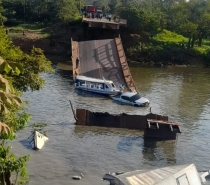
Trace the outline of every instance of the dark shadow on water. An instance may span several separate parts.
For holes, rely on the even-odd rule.
[[[143,147],[142,152],[144,160],[148,162],[149,163],[153,161],[156,161],[165,160],[167,164],[175,164],[176,162],[176,154],[175,156],[176,148],[176,141],[172,140],[165,141],[161,140],[152,139],[148,138],[145,138],[143,143]]]
[[[133,140],[137,140],[141,138],[141,132],[138,131],[140,130],[132,130],[121,128],[106,127],[92,126],[84,126],[76,125],[74,128],[74,133],[81,138],[85,137],[85,135],[89,135],[94,136],[98,135],[102,136],[118,136],[123,138],[126,137],[131,137],[135,139]],[[131,135],[133,136],[130,136]]]
[[[63,78],[68,79],[69,79],[69,81],[73,79],[72,72],[73,71],[69,71],[58,69],[56,69],[55,72],[55,74],[57,74]]]
[[[108,95],[104,95],[99,93],[90,92],[78,89],[75,89],[75,91],[79,96],[90,97],[96,97],[105,99],[109,99],[110,97]]]
[[[25,140],[21,140],[20,142],[23,146],[24,147],[27,149],[32,150],[34,149],[29,145],[28,139],[23,139]]]
[[[137,142],[137,146],[141,146],[143,141],[143,137],[141,136],[129,136],[127,137],[122,137],[120,141],[117,145],[117,150],[121,152],[130,152],[132,149],[133,145],[136,145]]]

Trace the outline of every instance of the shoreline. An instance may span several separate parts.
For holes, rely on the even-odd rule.
[[[33,46],[42,49],[47,59],[48,59],[53,63],[71,63],[71,46],[69,38],[65,38],[65,34],[61,36],[58,32],[57,35],[53,36],[57,38],[55,45],[52,46],[50,43],[52,38],[50,37],[44,37],[44,35],[39,33],[31,32],[26,32],[25,36],[21,35],[21,32],[10,32],[8,36],[12,41],[14,45],[19,46],[22,51],[29,54]],[[145,59],[134,60],[130,58],[126,58],[129,65],[132,65],[141,67],[158,68],[179,67],[184,67],[203,68],[207,68],[199,58],[191,57],[190,56],[186,63],[189,63],[187,64],[177,64],[170,61],[157,62],[151,61]]]

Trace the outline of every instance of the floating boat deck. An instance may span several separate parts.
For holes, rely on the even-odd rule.
[[[83,75],[88,77],[99,78],[104,78],[108,80],[112,80],[116,85],[125,85],[126,90],[137,90],[129,69],[129,68],[124,51],[120,37],[114,39],[96,40],[84,41],[80,42],[72,41],[72,53],[73,75],[74,79],[77,74]],[[76,67],[76,59],[78,56],[80,61],[77,69]]]

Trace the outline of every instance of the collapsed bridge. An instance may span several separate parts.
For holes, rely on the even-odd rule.
[[[103,77],[108,80],[112,80],[116,85],[124,85],[127,90],[133,90],[131,91],[137,90],[129,69],[122,43],[120,36],[119,38],[111,39],[96,40],[80,41],[80,42],[72,40],[72,54],[73,74],[73,78],[76,75],[81,74],[85,76],[102,79]],[[77,69],[76,67],[76,58],[79,57],[80,63]]]

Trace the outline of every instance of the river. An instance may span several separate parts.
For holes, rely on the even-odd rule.
[[[195,163],[199,170],[210,170],[210,162],[209,158],[210,148],[209,136],[210,130],[210,69],[196,68],[149,68],[131,67],[130,69],[138,90],[146,97],[150,100],[153,113],[169,116],[170,121],[177,121],[181,126],[181,133],[176,141],[171,141],[153,142],[144,140],[143,133],[137,130],[118,129],[112,128],[89,127],[75,126],[73,117],[68,100],[71,100],[75,108],[85,108],[96,111],[105,111],[113,113],[125,112],[135,114],[147,114],[150,108],[139,108],[115,104],[112,100],[101,97],[95,97],[83,94],[79,95],[75,92],[72,84],[70,84],[71,78],[71,72],[59,70],[55,67],[55,73],[42,75],[46,82],[44,87],[41,91],[24,93],[23,99],[31,101],[27,108],[32,117],[30,124],[37,122],[47,123],[46,130],[49,140],[41,151],[34,151],[27,148],[27,143],[25,140],[30,134],[30,126],[17,134],[17,140],[12,141],[13,150],[18,156],[30,154],[31,158],[27,166],[30,179],[30,185],[45,184],[65,185],[69,184],[74,185],[90,185],[109,184],[100,180],[106,172],[126,171],[147,168],[159,167],[176,164]],[[81,173],[85,176],[79,181],[72,180],[72,175],[78,175]]]

